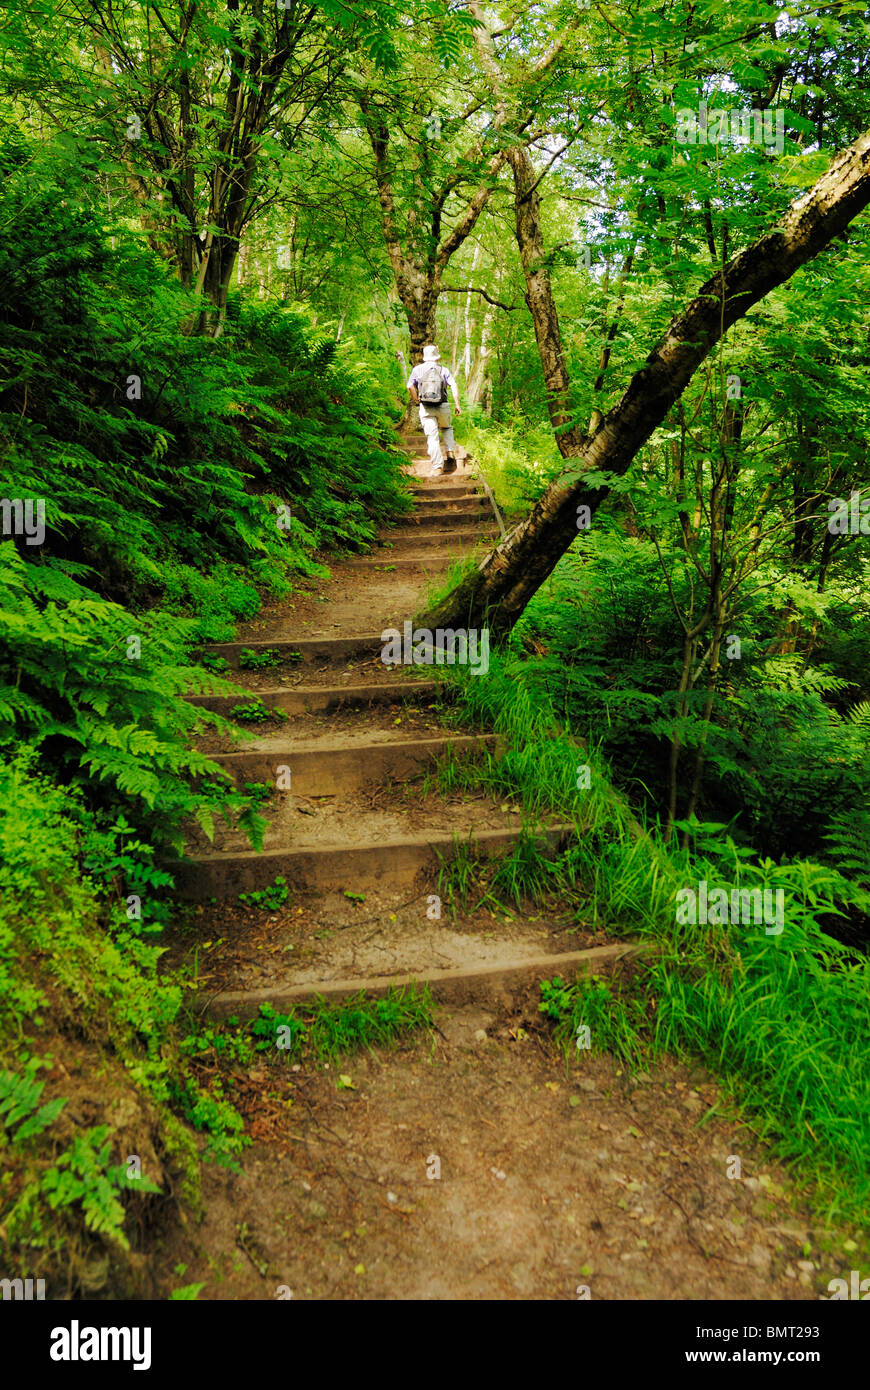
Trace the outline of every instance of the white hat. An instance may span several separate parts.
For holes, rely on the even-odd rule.
[[[436,345],[428,345],[423,348],[423,362],[440,361],[440,352]]]

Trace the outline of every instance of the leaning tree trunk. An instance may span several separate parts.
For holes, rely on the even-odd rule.
[[[419,620],[426,627],[489,626],[495,636],[510,629],[577,535],[578,507],[588,506],[592,515],[608,495],[608,488],[584,486],[584,477],[594,470],[623,476],[640,447],[649,439],[720,338],[757,303],[827,246],[870,202],[870,132],[866,132],[836,158],[812,188],[793,203],[777,227],[734,258],[703,285],[695,299],[673,321],[632,380],[620,401],[607,413],[571,468],[549,487],[528,516],[458,587]]]

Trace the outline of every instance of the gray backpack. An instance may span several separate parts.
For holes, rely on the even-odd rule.
[[[435,406],[445,403],[447,399],[442,369],[437,362],[426,364],[421,374],[418,392],[420,403],[429,406]]]

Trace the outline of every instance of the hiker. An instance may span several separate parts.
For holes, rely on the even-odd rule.
[[[431,477],[437,477],[455,470],[455,443],[452,426],[452,415],[448,400],[448,387],[452,392],[457,416],[461,415],[458,387],[450,371],[440,364],[440,353],[436,345],[426,345],[423,350],[423,361],[412,369],[407,386],[413,401],[419,405],[420,422],[426,437],[429,457],[432,464]],[[446,457],[442,454],[440,433],[443,428]]]

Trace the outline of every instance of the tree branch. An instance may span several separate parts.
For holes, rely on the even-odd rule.
[[[500,308],[508,312],[512,312],[518,306],[514,305],[506,305],[501,301],[491,297],[487,292],[482,289],[474,287],[463,287],[445,286],[441,285],[442,292],[472,293],[480,295],[490,304]]]

